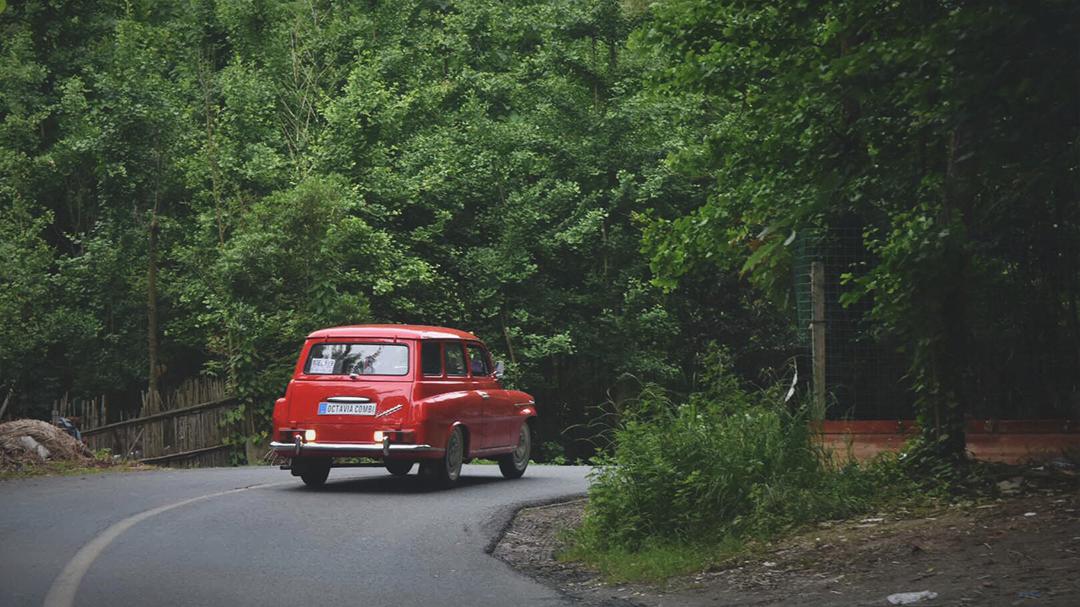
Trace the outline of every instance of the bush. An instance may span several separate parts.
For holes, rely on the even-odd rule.
[[[566,456],[565,449],[561,443],[557,441],[544,441],[536,451],[534,460],[538,462],[556,465],[567,465],[571,463]]]
[[[852,461],[839,466],[814,442],[805,407],[791,408],[784,403],[777,388],[752,396],[723,373],[703,392],[677,405],[656,388],[644,390],[642,397],[624,411],[615,433],[615,450],[594,473],[587,512],[572,555],[597,562],[599,554],[624,555],[647,551],[670,552],[672,545],[734,546],[752,538],[767,538],[784,529],[812,521],[842,517],[871,507],[885,471],[862,469]]]

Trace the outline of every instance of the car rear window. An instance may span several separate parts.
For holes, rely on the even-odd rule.
[[[379,375],[402,376],[409,372],[408,347],[402,344],[329,343],[321,343],[312,346],[305,368],[305,373],[313,375]]]

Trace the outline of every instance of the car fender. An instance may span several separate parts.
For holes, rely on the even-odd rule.
[[[457,404],[469,396],[468,391],[456,391],[434,395],[430,397],[416,401],[412,405],[413,420],[417,423],[418,436],[417,440],[441,448],[445,448],[450,433],[454,427],[461,426],[467,437],[467,442],[471,437],[471,430],[465,422],[459,417]]]

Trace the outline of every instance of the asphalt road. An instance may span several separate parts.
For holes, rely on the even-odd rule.
[[[423,485],[415,475],[394,479],[380,468],[335,469],[323,490],[311,491],[289,473],[271,468],[233,468],[100,474],[83,477],[56,477],[0,482],[0,606],[232,605],[289,606],[450,606],[567,605],[560,594],[518,574],[484,552],[517,506],[585,492],[587,468],[531,466],[521,480],[503,481],[496,466],[466,465],[460,487],[438,491]]]

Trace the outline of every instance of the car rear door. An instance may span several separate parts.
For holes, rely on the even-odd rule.
[[[477,390],[468,372],[468,362],[464,343],[460,341],[447,341],[443,343],[445,381],[464,392],[461,402],[461,412],[460,419],[466,426],[469,432],[469,450],[484,449],[491,442],[485,423],[484,409],[486,404],[482,396]]]
[[[490,357],[483,345],[475,342],[469,342],[467,346],[471,376],[475,390],[482,396],[484,412],[484,431],[488,438],[487,448],[500,448],[516,443],[516,437],[510,437],[515,428],[516,414],[513,404],[494,376]]]

